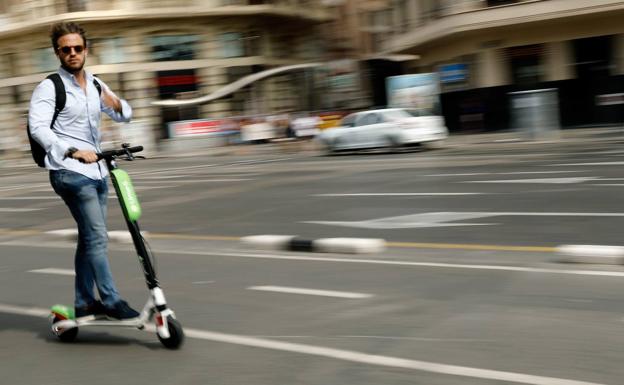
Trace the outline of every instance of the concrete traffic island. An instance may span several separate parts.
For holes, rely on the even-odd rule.
[[[379,253],[385,250],[386,246],[386,242],[382,239],[366,238],[322,238],[313,240],[305,239],[290,235],[254,235],[240,238],[243,244],[261,249],[280,250],[299,251],[329,253],[362,254],[368,254]]]
[[[568,263],[601,264],[616,265],[624,265],[624,246],[590,245],[561,245],[556,248],[556,253],[560,258],[558,261]]]

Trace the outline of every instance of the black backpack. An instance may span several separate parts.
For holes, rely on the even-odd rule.
[[[57,72],[46,77],[54,82],[55,92],[55,109],[51,123],[49,128],[53,128],[55,122],[60,112],[64,109],[66,102],[66,94],[64,85],[60,76]],[[45,160],[46,152],[42,146],[32,137],[28,123],[27,124],[27,132],[31,150],[31,154],[36,164],[40,167],[45,168]],[[101,86],[98,81],[94,79],[93,82],[100,96],[102,91]]]

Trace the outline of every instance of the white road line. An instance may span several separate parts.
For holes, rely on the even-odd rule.
[[[146,180],[144,179],[150,180],[159,179],[157,180],[164,179],[187,178],[191,176],[187,175],[162,175],[160,176],[138,176],[134,179],[139,180]]]
[[[476,195],[482,195],[488,193],[470,192],[466,192],[462,193],[336,193],[318,194],[314,194],[310,196],[329,197],[347,197],[378,196],[453,196]]]
[[[184,332],[187,338],[191,338],[281,351],[317,356],[377,366],[391,367],[449,375],[510,382],[533,385],[602,385],[604,384],[551,377],[539,376],[527,374],[453,365],[424,361],[407,359],[389,356],[375,355],[354,351],[311,345],[279,341],[267,339],[188,328],[184,328]],[[19,307],[6,304],[0,304],[0,312],[12,314],[41,317],[48,317],[49,313],[48,309]],[[152,325],[146,325],[145,331],[154,332],[156,328]]]
[[[44,268],[40,269],[30,270],[27,272],[34,273],[45,274],[62,275],[75,276],[75,271],[70,269],[48,268]]]
[[[4,208],[0,207],[0,212],[29,212],[42,210],[42,208]]]
[[[571,166],[605,166],[610,165],[619,166],[624,165],[624,161],[614,161],[612,162],[601,162],[579,163],[565,163],[546,165],[544,165],[550,167]]]
[[[493,173],[484,173],[480,172],[482,173],[458,173],[438,174],[433,174],[423,175],[426,177],[432,177],[451,176],[473,176],[486,175],[490,175]]]
[[[150,175],[157,174],[166,173],[170,171],[191,170],[196,169],[202,169],[202,168],[218,166],[218,164],[205,164],[201,165],[187,166],[171,168],[156,170],[143,171],[137,172],[135,172],[132,174],[136,176],[141,175]]]
[[[175,188],[180,187],[180,184],[175,184],[177,185],[166,185],[150,186],[146,186],[142,185],[134,187],[136,188],[134,189],[138,191],[142,190],[146,190],[164,188]],[[159,183],[163,183],[161,182],[156,182]],[[178,182],[180,181],[175,181]],[[145,182],[140,182],[143,183]]]
[[[395,260],[386,260],[364,259],[322,257],[304,256],[262,254],[244,253],[216,253],[196,251],[185,251],[175,250],[155,249],[153,250],[162,253],[172,253],[185,255],[218,256],[257,259],[271,259],[301,261],[326,262],[349,263],[355,263],[379,265],[423,267],[461,269],[502,271],[536,273],[609,277],[624,277],[624,272],[612,271],[590,270],[568,270],[524,267],[516,266],[494,265],[481,265],[477,264],[473,265],[463,264],[424,262],[418,262]]]
[[[19,185],[9,186],[1,188],[0,187],[0,191],[7,191],[25,189],[30,189],[44,187],[46,186],[51,189],[50,185],[48,183],[44,184],[39,184]]]
[[[586,172],[586,170],[562,170],[560,171],[531,171],[509,172],[492,172],[470,173],[460,173],[452,174],[454,173],[444,174],[435,174],[423,175],[427,177],[452,176],[468,176],[491,175],[511,175],[534,174],[547,174],[570,173],[575,173]]]
[[[494,173],[497,175],[513,175],[532,174],[545,174],[566,173],[574,173],[587,172],[587,170],[559,170],[557,171],[532,171],[510,172],[504,172]]]
[[[299,223],[357,228],[376,229],[395,229],[418,228],[450,227],[455,226],[477,226],[494,225],[497,223],[479,223],[457,222],[472,219],[489,218],[503,216],[558,216],[565,217],[569,216],[592,217],[624,217],[624,213],[580,213],[570,212],[566,213],[550,212],[429,212],[391,217],[387,217],[358,221],[303,221]]]
[[[373,296],[371,294],[348,292],[313,289],[289,287],[277,286],[253,286],[246,289],[251,290],[296,294],[322,296],[342,298],[355,299],[369,298]]]
[[[167,186],[170,187],[177,187],[183,184],[203,183],[220,182],[234,182],[254,180],[250,178],[226,178],[222,179],[204,179],[182,180],[176,180],[175,182],[180,184],[173,186]],[[161,181],[151,180],[143,180],[139,182],[143,184],[148,183],[156,183],[154,184],[162,183]],[[155,186],[150,188],[156,188]]]
[[[43,196],[39,197],[33,196],[17,196],[13,197],[0,197],[0,200],[59,200],[61,199],[57,196]]]
[[[0,312],[18,315],[41,317],[47,318],[50,314],[50,309],[45,309],[33,307],[20,307],[7,304],[0,304]]]
[[[601,179],[598,177],[571,177],[567,178],[552,178],[530,179],[497,180],[461,181],[456,183],[523,183],[546,184],[573,184],[596,180]]]

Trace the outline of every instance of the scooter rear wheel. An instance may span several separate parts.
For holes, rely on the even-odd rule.
[[[184,333],[181,324],[177,320],[170,316],[167,316],[167,324],[170,337],[165,339],[158,335],[158,338],[165,347],[169,349],[175,349],[179,348],[182,344],[184,340]]]
[[[79,330],[78,327],[72,327],[72,328],[56,331],[53,328],[53,332],[61,341],[66,342],[72,342],[76,339]],[[62,319],[57,317],[53,317],[52,320],[52,325],[53,325],[57,322],[61,321]]]

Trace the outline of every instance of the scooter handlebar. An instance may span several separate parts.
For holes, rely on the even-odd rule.
[[[98,160],[107,159],[111,159],[120,156],[128,155],[132,153],[143,151],[143,146],[136,146],[132,147],[125,147],[121,149],[104,151],[98,154],[97,152]]]

